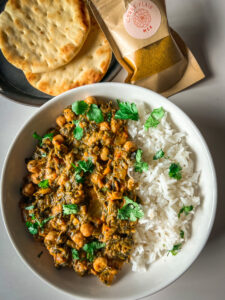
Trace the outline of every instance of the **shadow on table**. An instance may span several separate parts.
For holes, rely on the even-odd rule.
[[[214,4],[207,0],[207,7],[210,14],[211,18],[205,15],[203,11],[199,11],[198,15],[198,19],[194,23],[188,22],[190,23],[181,22],[180,25],[174,28],[181,36],[196,58],[206,77],[204,80],[208,80],[214,75],[211,68],[209,60],[209,46],[211,42],[211,36],[220,36],[216,34],[220,30],[215,11]],[[213,20],[213,23],[210,21]]]
[[[216,216],[214,225],[210,236],[210,240],[225,232],[225,205],[224,196],[225,174],[225,126],[221,129],[221,125],[213,124],[209,120],[203,119],[199,119],[199,115],[197,120],[193,119],[195,123],[198,127],[206,140],[213,158],[214,163],[216,171],[218,187],[218,200]]]

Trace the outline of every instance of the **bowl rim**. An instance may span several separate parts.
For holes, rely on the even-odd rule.
[[[0,204],[4,226],[8,235],[10,241],[17,254],[23,262],[37,277],[50,286],[63,293],[67,295],[75,296],[79,299],[99,299],[94,297],[85,297],[81,295],[77,295],[66,290],[58,286],[49,280],[45,278],[25,259],[24,255],[20,252],[12,235],[6,219],[4,206],[3,204],[5,173],[9,158],[18,139],[20,135],[27,126],[32,122],[33,118],[39,114],[49,106],[68,95],[87,89],[93,89],[103,86],[109,86],[109,88],[114,88],[118,89],[125,87],[131,89],[139,90],[140,96],[142,91],[148,92],[150,96],[161,98],[161,100],[168,101],[172,107],[179,111],[180,114],[189,121],[199,136],[200,140],[206,151],[208,157],[208,161],[211,168],[213,181],[213,193],[212,197],[213,205],[207,233],[202,241],[201,245],[196,253],[192,258],[191,261],[178,276],[175,277],[170,280],[168,280],[166,284],[157,289],[153,289],[150,293],[149,291],[143,292],[141,296],[134,299],[145,299],[145,298],[155,294],[164,289],[170,285],[178,279],[188,270],[198,257],[202,251],[206,244],[210,235],[214,222],[216,213],[217,205],[217,179],[213,159],[208,146],[201,132],[189,116],[175,104],[171,101],[166,98],[155,92],[142,87],[125,83],[111,82],[100,82],[102,83],[97,83],[83,86],[69,90],[59,95],[54,97],[47,102],[42,105],[21,127],[10,145],[5,157],[1,174],[0,199],[1,204]],[[112,297],[107,299],[113,299]]]

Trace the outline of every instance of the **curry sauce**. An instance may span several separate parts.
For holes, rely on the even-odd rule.
[[[121,268],[124,262],[128,262],[133,244],[133,235],[138,221],[121,216],[122,209],[126,204],[126,199],[136,204],[140,201],[135,194],[136,185],[133,179],[128,176],[128,169],[133,163],[133,159],[137,148],[134,142],[128,137],[127,120],[115,119],[116,109],[110,101],[97,104],[95,97],[88,97],[74,109],[70,106],[64,110],[62,115],[58,116],[56,120],[57,126],[49,131],[42,137],[35,133],[34,137],[38,139],[39,143],[31,159],[27,159],[27,168],[29,173],[22,189],[23,198],[20,204],[24,220],[29,231],[37,239],[43,242],[54,261],[55,267],[72,267],[79,275],[92,274],[97,276],[103,282],[109,286],[112,282],[114,277]],[[98,118],[93,117],[93,111],[97,114]],[[81,109],[90,110],[86,113]]]

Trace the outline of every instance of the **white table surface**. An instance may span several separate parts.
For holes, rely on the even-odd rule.
[[[225,299],[225,199],[224,195],[225,173],[225,57],[225,0],[167,0],[170,24],[180,33],[195,54],[207,76],[205,80],[194,86],[170,98],[171,100],[188,114],[200,129],[208,144],[214,160],[218,179],[218,206],[215,223],[209,241],[197,260],[185,274],[174,283],[162,291],[145,299],[158,300],[170,299],[177,300],[220,300]],[[58,300],[69,300],[74,298],[59,292],[42,281],[26,267],[17,255],[9,240],[1,218],[0,219],[0,300],[24,300],[28,299],[37,300],[47,300],[51,299]],[[39,109],[10,101],[0,96],[0,172],[8,149],[16,134],[27,119]]]

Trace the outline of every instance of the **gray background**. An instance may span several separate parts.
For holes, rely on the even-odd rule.
[[[158,300],[170,299],[177,300],[198,300],[225,299],[225,202],[223,188],[225,177],[225,60],[225,0],[167,0],[167,4],[170,24],[180,33],[199,61],[207,77],[204,81],[170,98],[173,102],[186,112],[200,129],[208,144],[214,160],[218,179],[218,207],[214,226],[208,242],[200,256],[187,272],[172,285],[155,295],[145,299]],[[65,300],[76,299],[62,293],[47,285],[33,274],[23,263],[17,255],[9,240],[1,219],[0,220],[0,300],[22,300],[27,299],[38,300],[43,299]],[[16,134],[24,123],[37,109],[10,101],[0,96],[0,171],[2,167],[8,149]],[[119,74],[117,80],[121,79],[123,74]]]

